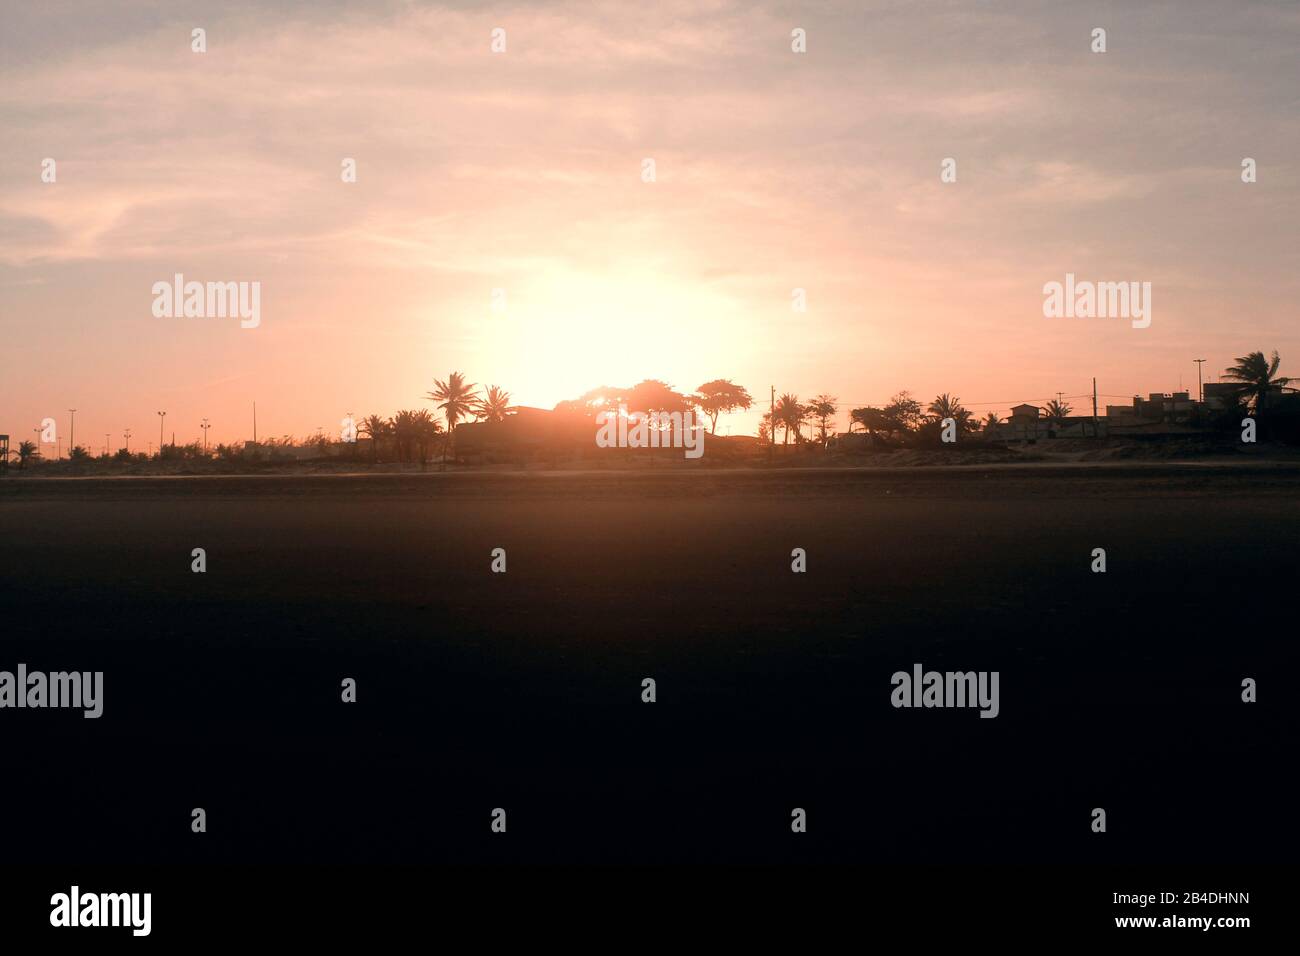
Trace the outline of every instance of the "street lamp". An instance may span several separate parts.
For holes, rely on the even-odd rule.
[[[204,441],[204,453],[206,456],[208,447],[207,438],[207,434],[209,427],[210,429],[209,419],[205,417],[202,420],[201,428],[203,429]]]
[[[124,431],[124,446],[127,453],[129,456],[129,440],[131,435],[131,431],[128,427]]]
[[[165,418],[167,413],[164,411],[158,411],[157,413],[160,417],[160,431],[159,454],[159,458],[162,459],[162,454]]]
[[[1198,400],[1203,404],[1204,400],[1202,378],[1202,365],[1207,360],[1202,358],[1193,360],[1198,366]]]
[[[76,409],[69,409],[71,414],[70,437],[70,457],[71,457],[73,449],[75,449],[75,415]]]

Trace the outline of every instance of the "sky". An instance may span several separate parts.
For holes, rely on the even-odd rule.
[[[687,392],[716,377],[740,382],[765,406],[770,392],[835,395],[846,412],[908,389],[924,402],[947,391],[977,413],[1090,392],[1095,375],[1103,406],[1137,393],[1196,389],[1198,357],[1209,381],[1245,352],[1280,350],[1283,374],[1300,374],[1300,5],[1292,3],[763,2],[327,3],[55,2],[3,5],[0,23],[0,425],[15,444],[51,416],[65,447],[73,407],[78,445],[156,447],[163,410],[166,440],[197,441],[207,417],[211,442],[251,439],[254,401],[260,437],[337,432],[341,418],[423,407],[434,379],[461,370],[472,383],[502,385],[519,405],[548,407],[595,387],[659,378]],[[1044,285],[1069,273],[1081,280],[1151,282],[1151,325],[1140,329],[1124,318],[1044,317]],[[259,282],[260,319],[155,316],[155,282]],[[754,433],[758,411],[722,419],[719,432]],[[1242,182],[1242,159],[1256,160],[1256,182]],[[192,29],[206,31],[206,53],[192,51]],[[1106,52],[1092,52],[1094,28],[1106,30]],[[804,30],[806,53],[793,51],[793,30]],[[493,30],[504,29],[505,51],[493,52]],[[957,180],[940,177],[951,157]]]

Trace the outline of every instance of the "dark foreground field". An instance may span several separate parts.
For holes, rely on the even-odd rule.
[[[454,861],[1285,861],[1297,850],[1288,781],[1295,750],[1281,728],[1295,674],[1295,547],[1300,538],[1300,469],[1157,467],[564,475],[0,481],[4,607],[0,670],[104,670],[104,717],[57,711],[0,710],[2,856],[10,861],[353,860]],[[1000,670],[1000,717],[980,720],[975,710],[894,710],[889,676],[918,662],[934,670]],[[808,833],[790,833],[791,808],[808,810]],[[1260,703],[1241,702],[1242,678],[1258,679]],[[1107,809],[1108,833],[1090,833],[1091,808]],[[489,832],[492,808],[507,809],[508,833]],[[1090,573],[1092,548],[1107,549],[1108,573]],[[491,550],[507,549],[508,573],[490,573]],[[193,807],[207,809],[208,833],[190,832]],[[358,681],[358,703],[339,701],[344,677]],[[808,573],[790,572],[794,547],[807,549]],[[190,572],[194,547],[207,549],[207,574]],[[641,703],[642,678],[657,680],[658,702]]]

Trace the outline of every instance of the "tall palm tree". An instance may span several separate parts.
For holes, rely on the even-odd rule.
[[[1237,358],[1237,364],[1225,370],[1224,377],[1238,384],[1238,393],[1254,413],[1259,414],[1268,394],[1285,386],[1292,380],[1288,376],[1275,377],[1280,364],[1279,353],[1274,349],[1271,359],[1266,359],[1262,351],[1252,352],[1245,356]]]
[[[462,373],[453,371],[446,381],[435,380],[433,390],[425,396],[427,400],[438,402],[437,408],[441,410],[447,423],[448,443],[454,443],[454,430],[459,422],[472,416],[477,402],[474,383],[467,383]],[[446,457],[446,452],[444,448],[444,462]]]
[[[28,460],[37,454],[37,447],[35,443],[31,441],[23,441],[18,445],[17,452],[20,470],[24,469]]]
[[[783,445],[788,445],[790,432],[793,427],[797,442],[802,440],[801,428],[806,420],[808,412],[805,406],[800,405],[797,396],[786,393],[777,400],[775,408],[775,424],[781,426],[784,430]]]
[[[501,422],[512,409],[510,402],[511,394],[504,390],[495,385],[488,387],[486,394],[477,401],[474,411],[476,415],[484,421],[491,422]]]

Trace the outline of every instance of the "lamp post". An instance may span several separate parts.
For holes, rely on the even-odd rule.
[[[1198,399],[1203,405],[1204,399],[1203,395],[1202,372],[1202,365],[1207,360],[1202,358],[1193,360],[1198,366]]]
[[[209,419],[203,417],[201,427],[203,429],[204,441],[204,453],[206,456],[208,447],[207,438],[207,434],[210,427]]]
[[[129,439],[131,435],[131,430],[127,427],[124,431],[124,440],[125,444],[124,446],[127,453],[129,456]]]
[[[166,411],[158,411],[157,413],[160,417],[160,432],[159,453],[159,457],[161,460],[164,440],[164,431],[163,429],[165,421]]]
[[[75,416],[76,408],[72,409],[69,409],[71,415],[70,434],[70,457],[71,457],[73,449],[75,449]]]

